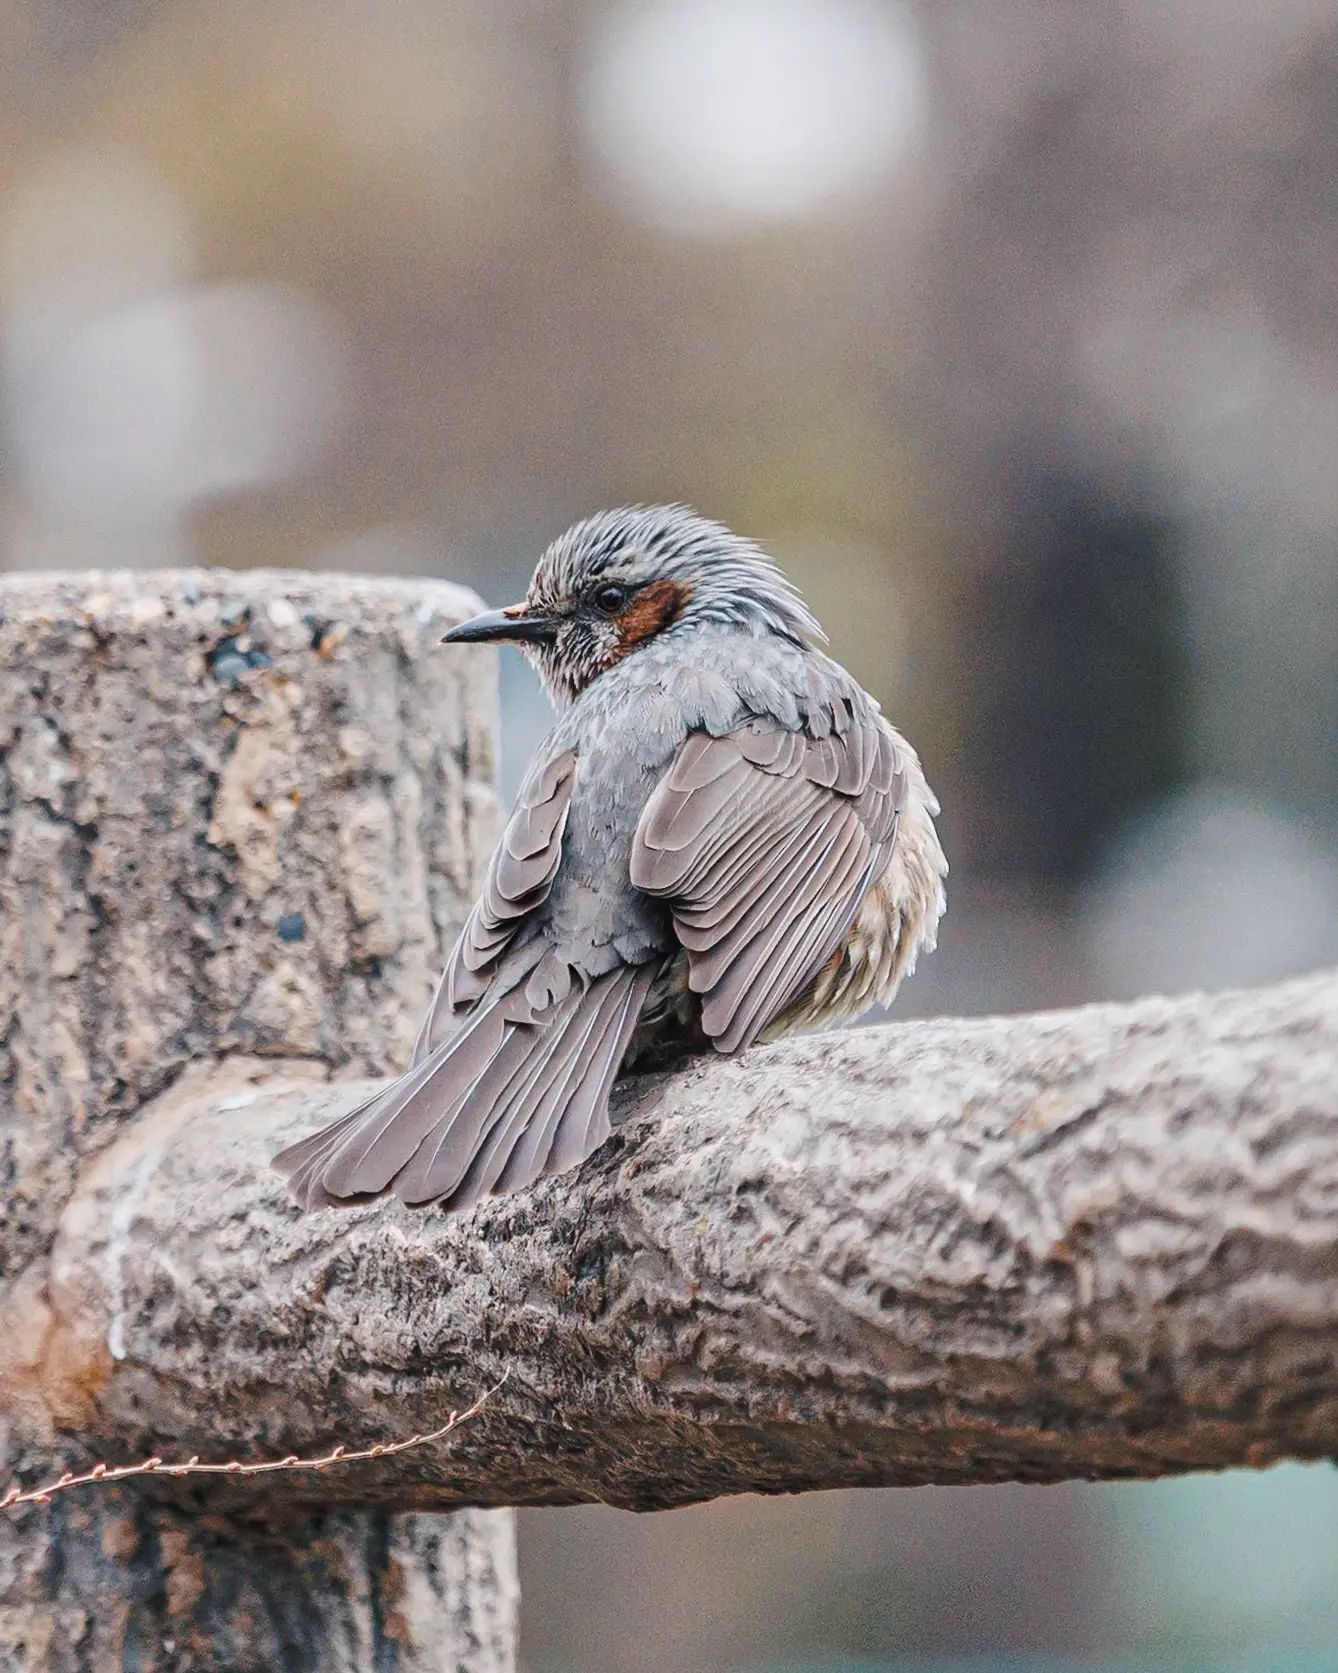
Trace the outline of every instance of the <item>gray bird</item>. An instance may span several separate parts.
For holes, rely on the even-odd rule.
[[[304,1209],[362,1201],[392,1190],[404,1203],[460,1209],[576,1166],[608,1137],[610,1088],[620,1070],[650,1069],[693,1050],[731,1054],[794,1029],[851,1018],[891,998],[921,950],[934,947],[947,867],[931,816],[939,810],[915,753],[852,676],[815,647],[825,636],[797,591],[753,544],[681,506],[605,511],[575,525],[543,553],[523,603],[476,617],[445,634],[443,642],[515,641],[540,674],[561,716],[532,761],[472,911],[448,960],[406,1072],[362,1107],[274,1159]]]

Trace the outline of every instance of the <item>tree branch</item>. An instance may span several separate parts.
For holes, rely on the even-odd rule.
[[[1039,1016],[916,1022],[790,1042],[629,1085],[620,1096],[629,1119],[584,1170],[454,1219],[384,1203],[301,1218],[265,1164],[275,1147],[348,1109],[370,1084],[256,1083],[254,1102],[235,1089],[255,1063],[176,1087],[143,1112],[87,1169],[63,1218],[52,1259],[47,1346],[23,1393],[103,1448],[305,1452],[337,1440],[353,1448],[431,1428],[506,1373],[506,1384],[447,1448],[418,1450],[318,1479],[173,1488],[234,1509],[608,1502],[648,1510],[744,1491],[1146,1475],[1334,1455],[1338,1427],[1338,972],[1256,992],[1150,1000]]]

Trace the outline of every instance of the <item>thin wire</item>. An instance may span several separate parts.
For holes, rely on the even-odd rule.
[[[95,1483],[110,1483],[143,1476],[223,1475],[245,1477],[298,1469],[322,1470],[335,1465],[388,1457],[436,1442],[479,1413],[507,1379],[505,1372],[500,1381],[481,1395],[464,1411],[451,1413],[444,1425],[430,1432],[418,1433],[404,1439],[350,1451],[340,1444],[325,1454],[305,1458],[293,1453],[282,1458],[245,1463],[237,1459],[222,1463],[201,1462],[197,1454],[183,1462],[171,1463],[155,1455],[135,1464],[113,1467],[100,1463],[81,1475],[69,1472],[42,1486],[26,1490],[13,1485],[0,1500],[0,1510],[30,1504],[48,1504],[56,1493]]]

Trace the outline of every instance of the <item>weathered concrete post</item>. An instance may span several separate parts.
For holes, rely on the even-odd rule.
[[[0,1481],[90,1460],[80,1436],[96,1431],[100,1386],[124,1356],[128,1301],[96,1343],[62,1330],[50,1259],[59,1223],[91,1167],[155,1095],[196,1083],[243,1108],[256,1082],[382,1073],[403,1065],[437,968],[470,900],[495,830],[490,659],[436,647],[443,629],[476,607],[470,595],[444,584],[281,573],[162,572],[0,578]],[[514,1665],[516,1590],[510,1512],[409,1515],[333,1510],[285,1520],[288,1477],[251,1482],[245,1521],[192,1511],[135,1483],[0,1516],[0,1666],[29,1673],[195,1670],[445,1670],[500,1673]],[[106,1228],[104,1282],[118,1295],[116,1263],[137,1218]],[[143,1161],[142,1202],[162,1193],[151,1146]]]

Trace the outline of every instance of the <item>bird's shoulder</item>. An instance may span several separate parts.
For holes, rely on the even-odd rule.
[[[793,757],[805,772],[818,771],[832,750],[842,759],[861,737],[869,742],[890,732],[875,700],[841,664],[814,649],[773,637],[760,639],[734,632],[700,631],[676,641],[673,636],[605,674],[577,699],[538,747],[523,780],[511,821],[525,838],[533,824],[533,809],[553,807],[555,790],[564,806],[560,822],[545,818],[543,828],[585,865],[616,859],[642,808],[669,774],[692,738],[735,739],[751,756],[758,732],[794,733],[816,748]]]
[[[580,754],[632,752],[647,760],[667,759],[689,733],[699,731],[721,737],[753,718],[762,718],[789,729],[824,738],[851,713],[863,720],[878,714],[877,702],[843,666],[813,647],[772,635],[760,636],[708,626],[681,634],[669,633],[603,675],[582,693],[549,736],[549,749],[573,748]]]

